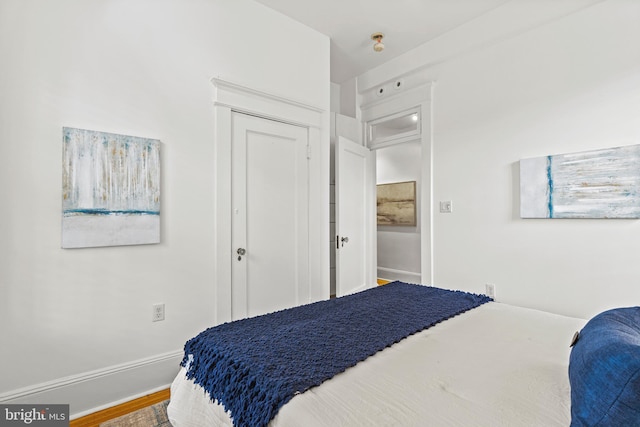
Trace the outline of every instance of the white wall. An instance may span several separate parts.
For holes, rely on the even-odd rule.
[[[416,181],[416,211],[417,226],[377,226],[377,257],[378,277],[390,280],[401,280],[409,282],[420,282],[421,265],[421,233],[420,214],[419,210],[421,203],[419,199],[421,182],[421,148],[419,142],[409,142],[378,149],[375,151],[376,163],[377,184],[411,181]]]
[[[341,90],[341,85],[334,83],[330,83],[330,111],[333,113],[340,113],[341,107],[340,108]]]
[[[168,384],[177,371],[183,342],[214,322],[216,289],[212,259],[215,237],[213,220],[214,132],[211,77],[216,76],[327,110],[322,142],[329,144],[329,42],[328,38],[250,0],[137,0],[86,1],[82,0],[3,0],[0,4],[0,158],[5,160],[0,172],[0,326],[3,343],[0,347],[0,401],[71,403],[72,415]],[[69,250],[60,250],[62,126],[156,138],[162,141],[162,243],[158,245]],[[151,305],[160,302],[166,303],[166,321],[151,323]]]
[[[340,109],[338,112],[344,115],[354,118],[359,119],[357,104],[357,78],[352,78],[340,84],[340,91],[339,93],[340,97],[339,101]]]
[[[359,77],[361,90],[419,67],[436,81],[434,104],[433,186],[434,206],[441,200],[453,200],[453,214],[440,214],[434,211],[433,264],[435,285],[483,293],[486,282],[495,283],[498,301],[587,318],[609,307],[637,305],[640,298],[640,264],[636,259],[640,249],[640,220],[524,220],[519,218],[519,159],[529,157],[640,143],[640,50],[634,41],[640,40],[640,2],[632,0],[610,0],[601,2],[582,1],[582,8],[554,19],[543,19],[545,8],[566,6],[571,2],[509,2],[489,15]],[[525,31],[516,31],[505,17],[507,10],[514,19],[532,19]],[[469,29],[485,28],[485,32],[472,38]],[[467,49],[460,46],[465,37],[474,45]]]

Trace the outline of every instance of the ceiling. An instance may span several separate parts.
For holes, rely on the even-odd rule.
[[[341,83],[379,65],[439,36],[479,17],[511,0],[319,0],[255,0],[266,6],[276,10],[330,37],[331,82]],[[385,49],[379,53],[374,51],[371,36],[373,32],[381,32],[385,34],[383,41]]]

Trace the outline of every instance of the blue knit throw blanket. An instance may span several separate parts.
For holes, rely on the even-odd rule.
[[[201,386],[231,414],[235,426],[252,427],[266,426],[284,404],[297,394],[317,385],[376,353],[408,336],[492,300],[486,296],[398,282],[394,282],[355,294],[223,324],[206,330],[185,344],[185,355],[181,364],[187,370],[187,376]]]

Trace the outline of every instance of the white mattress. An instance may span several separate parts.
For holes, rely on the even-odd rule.
[[[574,332],[582,328],[587,321],[498,303],[488,303],[412,336],[380,352],[320,385],[296,396],[284,406],[269,425],[273,427],[382,426],[452,426],[469,427],[568,426],[570,422],[570,391],[567,372],[570,349],[569,345]],[[168,415],[173,427],[232,426],[232,421],[222,406],[212,403],[204,390],[185,377],[183,369],[172,384]]]

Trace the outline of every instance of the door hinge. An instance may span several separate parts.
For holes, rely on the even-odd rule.
[[[307,144],[307,159],[311,159],[311,148],[310,144]]]

